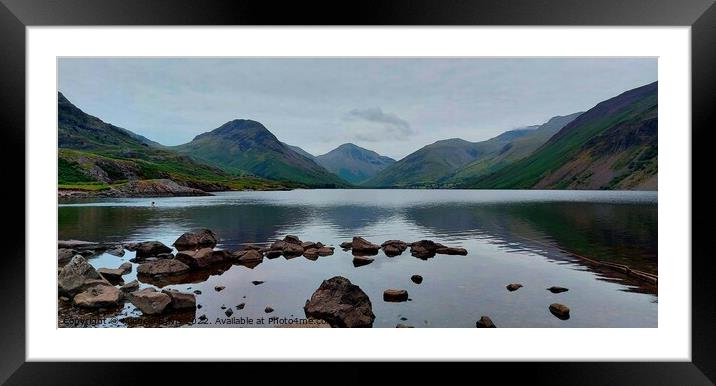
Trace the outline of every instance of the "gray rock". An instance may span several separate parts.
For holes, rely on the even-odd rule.
[[[74,294],[80,291],[87,280],[94,279],[100,280],[102,279],[98,272],[88,263],[84,257],[76,255],[60,271],[58,277],[58,286],[61,293],[68,294]]]
[[[566,320],[570,318],[570,311],[569,307],[566,306],[558,303],[554,303],[549,306],[549,310],[553,315],[562,320]]]
[[[136,249],[136,256],[139,258],[144,258],[148,257],[155,256],[162,253],[169,253],[173,250],[162,243],[158,241],[148,241],[146,242],[142,242],[137,244]]]
[[[71,260],[75,255],[79,254],[79,252],[73,249],[63,248],[59,248],[58,251],[58,263],[63,264]]]
[[[568,291],[568,289],[563,287],[553,286],[549,288],[546,289],[553,293],[560,293]]]
[[[268,306],[265,309],[265,313],[271,313],[275,310],[272,307]]]
[[[336,276],[328,280],[324,280],[320,286],[306,302],[304,309],[306,317],[325,321],[333,327],[372,327],[375,317],[372,311],[372,305],[367,295],[358,287],[342,276]]]
[[[134,280],[121,286],[120,289],[123,293],[131,293],[137,291],[139,288],[139,282],[136,280]]]
[[[225,289],[226,287],[222,285],[218,285],[214,287],[215,291],[219,292]]]
[[[379,245],[373,244],[361,237],[356,237],[353,237],[353,239],[351,244],[351,248],[353,252],[363,253],[370,254],[377,254],[380,247]]]
[[[170,290],[166,289],[161,292],[168,295],[169,295],[171,299],[170,308],[177,310],[192,309],[196,308],[196,299],[194,294],[187,293],[183,293],[175,290]]]
[[[513,284],[508,284],[506,287],[508,291],[513,292],[523,287],[523,285],[518,283],[511,283]]]
[[[438,254],[453,255],[466,255],[468,254],[467,250],[463,248],[451,247],[443,247],[445,248],[440,248],[436,249],[436,253]]]
[[[420,275],[412,275],[410,280],[417,284],[421,284],[423,280],[423,277]]]

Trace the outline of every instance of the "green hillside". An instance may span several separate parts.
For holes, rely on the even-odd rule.
[[[545,189],[656,189],[657,167],[657,82],[631,90],[597,105],[567,125],[531,155],[491,174],[463,181],[459,186],[465,188],[512,189],[540,188]]]
[[[396,162],[395,160],[389,157],[383,156],[375,152],[358,146],[351,143],[346,143],[327,153],[314,158],[317,163],[329,171],[337,175],[344,180],[353,184],[359,184],[369,179],[374,176],[379,172]]]

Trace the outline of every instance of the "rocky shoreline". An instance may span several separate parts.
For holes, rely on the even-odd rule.
[[[187,323],[206,321],[206,314],[198,315],[203,306],[197,302],[197,297],[202,295],[201,291],[185,292],[161,288],[167,285],[205,282],[211,275],[220,274],[238,264],[252,269],[266,260],[281,256],[290,259],[300,256],[313,260],[334,254],[335,248],[321,242],[305,241],[294,235],[288,235],[265,246],[247,244],[234,251],[216,249],[220,238],[211,230],[183,233],[173,244],[173,248],[158,241],[147,241],[132,243],[101,243],[73,240],[58,240],[58,292],[63,312],[71,314],[89,310],[100,312],[122,308],[125,303],[130,303],[144,315],[183,321]],[[306,327],[372,327],[376,317],[369,297],[361,288],[343,276],[333,276],[323,281],[305,303],[303,309],[306,319],[314,322],[304,323]],[[440,255],[469,255],[466,249],[446,246],[428,239],[409,243],[399,240],[388,240],[380,244],[373,243],[360,236],[339,244],[344,251],[351,251],[355,268],[372,263],[381,250],[387,258],[394,258],[409,250],[411,256],[424,260]],[[125,251],[135,252],[135,257],[117,267],[94,268],[87,260],[93,256],[103,253],[124,257]],[[384,288],[383,301],[390,304],[412,301],[407,288]],[[570,307],[559,303],[544,304],[555,318],[567,321],[570,317]],[[495,324],[489,316],[484,315],[474,323],[477,328],[495,328]],[[236,312],[244,309],[245,302],[232,307],[222,306],[222,311],[229,319]],[[407,277],[413,285],[421,285],[424,279],[422,275],[414,274]],[[136,280],[125,283],[123,277],[133,271],[132,263],[136,263]],[[510,283],[505,286],[508,292],[516,292],[525,286],[521,283]],[[568,288],[553,286],[545,290],[555,294],[566,292]],[[266,304],[264,312],[269,315],[275,309]],[[218,284],[213,291],[222,291],[226,287]],[[263,284],[263,280],[255,280],[251,283],[255,286]],[[412,326],[400,322],[396,327],[403,328]],[[282,325],[281,327],[303,327]]]

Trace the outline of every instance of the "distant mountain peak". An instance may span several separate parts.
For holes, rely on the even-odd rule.
[[[381,155],[374,151],[366,149],[352,143],[344,143],[327,153],[319,156],[315,157],[317,163],[346,181],[354,184],[362,182],[374,176],[382,170],[396,162],[392,158]]]

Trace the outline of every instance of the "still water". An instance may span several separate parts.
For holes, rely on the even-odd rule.
[[[498,327],[657,327],[657,288],[606,268],[597,269],[580,257],[629,265],[632,269],[657,274],[657,192],[561,191],[412,190],[296,190],[271,192],[222,192],[210,197],[186,197],[94,200],[61,204],[59,208],[59,238],[106,242],[129,242],[157,240],[170,246],[183,232],[211,228],[221,239],[218,249],[237,249],[246,243],[265,244],[290,234],[336,247],[334,255],[311,260],[303,257],[267,259],[253,269],[236,264],[178,279],[178,283],[162,282],[142,283],[142,287],[152,286],[189,292],[201,290],[196,302],[202,306],[196,313],[149,318],[128,303],[122,309],[102,314],[107,320],[102,326],[165,325],[170,324],[197,327],[240,327],[244,325],[217,324],[228,319],[222,306],[234,308],[233,318],[304,317],[303,306],[323,280],[338,275],[346,277],[370,296],[376,318],[373,327],[394,327],[398,322],[417,327],[473,327],[483,314],[489,316]],[[378,244],[393,238],[409,242],[426,239],[469,250],[467,256],[438,255],[425,261],[411,256],[409,250],[391,259],[380,252],[371,264],[355,268],[350,251],[342,251],[338,245],[358,235]],[[135,255],[129,251],[122,258],[106,254],[89,259],[95,267],[115,268]],[[387,288],[407,289],[411,301],[400,303],[383,302],[382,293]],[[571,308],[571,319],[561,320],[549,313],[548,306],[556,301]],[[568,292],[553,294],[545,289],[554,285],[569,288]],[[514,292],[506,291],[506,284],[521,283],[524,287]],[[423,275],[424,281],[418,285],[409,280],[413,274]],[[209,323],[200,325],[191,321],[205,314]],[[124,276],[125,283],[136,278],[136,263],[131,274]],[[70,310],[60,305],[60,318]],[[226,290],[215,292],[216,285],[226,286]],[[267,305],[276,311],[265,315]],[[234,306],[246,303],[240,311]]]

